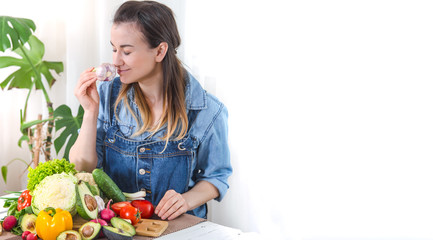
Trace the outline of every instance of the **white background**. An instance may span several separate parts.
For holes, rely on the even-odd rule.
[[[234,173],[230,180],[231,188],[222,203],[212,202],[209,216],[212,221],[248,232],[258,232],[268,239],[433,239],[433,177],[432,173],[433,145],[433,81],[433,3],[428,1],[215,1],[184,0],[180,1],[165,1],[175,12],[183,39],[180,57],[207,90],[225,103],[229,110],[229,123],[231,154]],[[66,70],[55,85],[55,107],[66,102],[74,111],[78,104],[71,92],[82,69],[111,59],[109,32],[113,12],[121,1],[76,1],[72,3],[49,0],[34,2],[21,0],[11,3],[0,11],[0,15],[11,15],[32,18],[38,27],[36,34],[46,45],[47,59],[64,61]],[[0,164],[4,164],[11,159],[29,154],[15,145],[18,139],[18,118],[23,94],[15,91],[0,92],[1,108]],[[25,185],[25,179],[17,184],[10,180],[7,185],[0,184],[0,189],[16,190]],[[18,173],[23,169],[20,163],[14,163]],[[3,102],[19,102],[13,107]]]

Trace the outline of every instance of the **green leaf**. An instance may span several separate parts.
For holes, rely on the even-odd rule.
[[[18,146],[21,147],[23,141],[25,141],[29,142],[29,138],[27,134],[28,133],[23,134],[23,137],[22,135],[18,142]]]
[[[35,31],[36,27],[33,21],[29,19],[21,18],[17,18],[6,16],[0,16],[0,51],[4,52],[6,49],[10,49],[15,50],[20,46],[25,44],[34,31]]]
[[[8,170],[7,166],[2,166],[1,169],[2,176],[5,183],[7,183],[7,176]]]
[[[21,124],[20,129],[22,132],[23,130],[38,124],[41,123],[43,123],[54,120],[51,117],[50,119],[36,120],[35,120]]]
[[[25,89],[32,89],[34,84],[38,90],[44,88],[41,79],[42,74],[50,87],[54,84],[55,80],[50,71],[53,70],[58,74],[63,71],[63,62],[54,62],[42,61],[44,53],[44,45],[35,35],[30,35],[28,42],[29,48],[23,47],[18,48],[14,52],[22,58],[17,58],[8,56],[0,57],[0,68],[15,66],[20,68],[8,76],[4,81],[0,83],[0,87],[3,89],[7,88],[8,89],[16,88]],[[36,80],[35,84],[32,83]]]
[[[54,144],[57,154],[66,143],[64,154],[64,158],[68,159],[70,149],[74,143],[78,136],[78,130],[81,126],[84,113],[84,111],[80,104],[76,118],[73,116],[70,108],[66,105],[61,105],[54,111],[53,116],[57,119],[55,122],[55,126],[56,132],[63,128],[62,133],[55,139]]]

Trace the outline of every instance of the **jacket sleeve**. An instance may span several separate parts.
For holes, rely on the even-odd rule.
[[[228,114],[226,107],[221,103],[217,112],[213,117],[211,122],[201,140],[197,153],[197,169],[195,178],[197,182],[203,180],[207,181],[214,185],[219,190],[219,196],[214,200],[221,201],[229,188],[228,178],[232,173],[232,167],[230,161],[230,155],[228,143],[228,126],[227,122]]]

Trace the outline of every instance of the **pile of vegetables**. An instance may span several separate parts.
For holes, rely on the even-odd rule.
[[[154,208],[151,202],[144,200],[145,192],[129,193],[122,192],[112,179],[100,169],[95,169],[92,173],[82,172],[76,172],[74,164],[70,163],[64,159],[55,159],[38,165],[35,169],[29,168],[27,189],[22,192],[12,192],[15,196],[7,198],[3,207],[8,208],[7,216],[1,221],[0,227],[16,235],[21,235],[23,239],[30,240],[40,238],[45,240],[74,238],[79,239],[91,239],[105,234],[108,239],[121,237],[132,238],[135,233],[134,225],[138,223],[141,218],[150,218],[153,214]],[[77,230],[73,228],[73,221],[75,214],[88,221]]]

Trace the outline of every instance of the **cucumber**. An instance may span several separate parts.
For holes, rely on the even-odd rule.
[[[114,203],[115,202],[119,202],[126,201],[126,197],[120,189],[112,179],[101,169],[94,169],[92,172],[93,177],[96,183],[100,189],[105,195],[108,199],[112,199]]]

